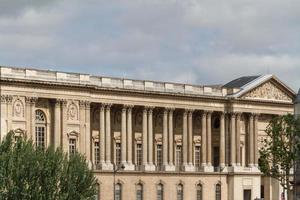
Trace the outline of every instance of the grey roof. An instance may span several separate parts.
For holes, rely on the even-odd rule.
[[[299,90],[295,100],[295,103],[300,103],[300,88]]]
[[[240,88],[256,79],[260,77],[261,76],[243,76],[245,77],[241,77],[236,79],[229,82],[224,85],[223,86],[223,87],[230,88]]]

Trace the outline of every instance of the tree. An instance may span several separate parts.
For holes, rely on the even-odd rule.
[[[78,153],[68,156],[59,149],[55,149],[52,147],[45,149],[35,147],[32,141],[22,137],[14,137],[14,134],[10,131],[0,145],[0,200],[22,199],[43,200],[69,200],[94,199],[94,195],[96,194],[96,180],[92,172],[89,168],[84,157]]]
[[[299,120],[295,119],[293,115],[290,114],[282,116],[279,116],[272,119],[266,130],[267,136],[263,142],[263,146],[260,150],[259,168],[264,175],[269,176],[278,180],[283,188],[283,189],[288,191],[288,199],[292,198],[289,194],[290,194],[293,189],[292,172],[291,170],[294,168],[294,163],[297,161],[299,153],[297,153],[299,148],[299,144],[298,140],[300,131],[299,124]]]

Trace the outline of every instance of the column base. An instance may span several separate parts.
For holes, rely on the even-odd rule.
[[[99,165],[101,165],[101,169],[104,170],[114,170],[113,164],[109,161],[110,162],[103,163]]]
[[[254,172],[258,173],[261,172],[258,167],[259,166],[253,165],[255,166],[251,167],[251,171]]]
[[[230,166],[228,170],[231,172],[239,172],[243,171],[243,168],[242,167],[237,165],[232,165],[234,166]]]
[[[201,166],[202,170],[200,171],[207,172],[214,172],[214,169],[212,165],[208,163],[209,164],[202,164],[202,168]]]
[[[194,164],[193,166],[190,162],[189,164],[187,164],[183,165],[183,170],[186,172],[194,172],[195,170]]]
[[[128,163],[124,163],[125,168],[123,169],[126,171],[134,171],[135,169],[135,165],[134,165],[130,162],[126,162]]]
[[[143,167],[145,171],[155,171],[156,169],[155,165],[153,163],[149,163],[143,166]]]
[[[175,165],[171,164],[166,165],[164,167],[164,171],[175,171]]]

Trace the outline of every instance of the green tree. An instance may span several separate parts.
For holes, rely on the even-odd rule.
[[[298,155],[299,143],[297,142],[299,137],[299,120],[295,119],[293,115],[289,114],[288,115],[280,116],[273,118],[270,123],[267,127],[266,132],[268,137],[265,138],[263,142],[264,144],[260,151],[259,167],[261,171],[264,175],[269,176],[278,180],[283,188],[288,191],[288,199],[291,199],[291,193],[293,189],[292,178],[293,174],[291,173],[295,163],[299,156]]]
[[[59,149],[55,149],[52,147],[46,148],[48,149],[37,148],[33,145],[32,141],[22,137],[14,137],[14,134],[10,131],[0,145],[0,200],[7,200],[16,199],[21,200],[25,199],[36,200],[77,200],[94,199],[96,192],[96,180],[92,172],[89,168],[84,157],[78,153],[68,156]]]

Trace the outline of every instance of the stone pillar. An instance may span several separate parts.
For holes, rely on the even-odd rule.
[[[249,157],[248,155],[249,161],[249,167],[253,167],[254,161],[254,126],[253,128],[254,122],[254,117],[252,113],[251,112],[249,119],[249,142],[248,146],[249,150],[248,148]]]
[[[90,167],[92,163],[91,149],[92,143],[91,137],[90,120],[90,102],[88,101],[83,102],[85,103],[85,152],[86,156],[90,163]]]
[[[79,152],[86,155],[87,160],[89,160],[89,158],[86,153],[87,150],[86,147],[88,144],[87,138],[86,134],[87,134],[85,129],[86,118],[86,114],[85,101],[79,101],[79,109],[80,127],[79,142],[78,140],[79,149],[78,147]]]
[[[142,139],[142,143],[143,159],[143,165],[146,171],[146,169],[148,164],[147,153],[148,149],[147,144],[147,134],[148,136],[147,129],[147,108],[145,107],[143,111],[143,128]]]
[[[126,112],[127,108],[124,106],[123,106],[121,114],[121,162],[126,168],[127,163],[126,156],[127,152],[126,143],[126,133],[127,135],[126,130],[126,120],[127,122],[126,117],[127,113]]]
[[[188,168],[188,164],[187,160],[188,154],[188,136],[187,119],[188,112],[186,109],[183,113],[183,130],[182,139],[183,149],[182,147],[183,155],[183,166],[185,170]]]
[[[134,170],[134,164],[133,166],[132,156],[133,152],[132,151],[133,147],[132,138],[132,110],[133,106],[129,105],[127,109],[127,170]]]
[[[55,149],[60,147],[61,141],[61,100],[57,99],[56,98],[56,102],[54,104],[54,145]]]
[[[235,113],[231,113],[231,128],[230,126],[231,134],[230,136],[231,140],[231,158],[230,163],[232,167],[236,166],[236,151],[235,153],[236,147],[236,125],[235,127],[236,123],[236,115]]]
[[[240,127],[241,113],[236,113],[236,162],[237,166],[241,166],[240,151]]]
[[[225,143],[225,114],[222,112],[220,116],[220,167],[223,168],[225,167],[225,150],[226,152]]]
[[[253,125],[254,131],[253,130],[254,134],[254,142],[253,140],[254,144],[254,163],[255,167],[258,167],[259,149],[258,151],[258,120],[259,116],[260,115],[256,114],[254,116],[254,127]]]
[[[105,125],[106,143],[106,147],[105,151],[106,155],[106,170],[112,170],[113,168],[113,166],[111,160],[111,145],[112,141],[111,134],[111,104],[108,104],[106,105],[105,116],[106,114],[105,119],[106,120],[105,122],[106,124]]]
[[[30,108],[30,132],[27,136],[31,139],[32,139],[35,144],[35,117],[36,119],[35,113],[35,109],[37,108],[35,108],[37,100],[37,97],[26,97],[28,98],[27,101],[29,100],[30,104],[29,102]],[[12,113],[12,109],[11,100],[8,105],[8,113]],[[12,129],[10,120],[9,119],[10,124],[9,122],[9,130],[11,130]]]
[[[11,95],[7,95],[6,99],[7,105],[7,125],[8,131],[11,131],[13,129],[12,126],[12,114],[13,110],[12,105],[13,107],[12,103],[13,97]],[[30,133],[28,135],[31,139],[32,131],[33,133],[32,128],[32,104],[35,103],[34,99],[32,98],[30,98]]]
[[[149,161],[148,165],[146,169],[148,171],[155,171],[155,166],[153,160],[153,107],[149,107],[148,110],[148,161]]]
[[[188,115],[188,169],[185,170],[187,171],[195,171],[195,168],[193,162],[193,110],[189,110]]]
[[[67,123],[66,125],[67,121],[67,100],[65,99],[61,99],[62,115],[61,132],[61,146],[63,150],[63,151],[68,153],[69,152],[68,145],[69,143],[67,133]]]
[[[211,136],[212,138],[211,127],[211,117],[212,113],[210,112],[208,112],[207,115],[207,164],[208,166],[212,166],[211,162],[212,158],[212,154],[211,153],[212,149]]]
[[[103,104],[100,106],[99,117],[99,122],[100,128],[99,132],[100,136],[99,135],[100,155],[100,169],[105,169],[105,106]]]
[[[173,154],[174,156],[174,141],[173,137],[174,139],[173,126],[173,118],[174,108],[170,108],[169,113],[169,120],[168,118],[169,122],[168,126],[169,134],[169,164],[170,170],[174,171],[175,170],[174,159]]]
[[[5,136],[9,131],[7,125],[7,95],[1,95],[1,104],[0,111],[1,119],[0,124],[1,124],[0,128],[0,132],[1,138],[0,136],[0,141],[2,141]],[[26,125],[26,130],[28,130],[27,126],[27,122]],[[28,107],[26,103],[26,108],[29,107],[29,105]],[[26,109],[26,111],[25,114],[27,111]]]
[[[206,154],[206,149],[207,151],[206,144],[206,119],[207,113],[205,110],[202,114],[202,121],[201,126],[202,124],[201,133],[201,151],[202,167],[205,167],[207,165]]]
[[[168,170],[168,110],[169,109],[165,108],[163,114],[163,165],[165,170]]]
[[[31,133],[31,124],[30,126],[31,119],[30,121],[31,117],[31,97],[25,97],[25,111],[26,127],[26,133],[27,137],[30,137]],[[62,145],[59,142],[58,146]],[[60,106],[59,109],[61,109]],[[60,132],[59,130],[58,134]],[[60,138],[60,135],[59,136]]]

